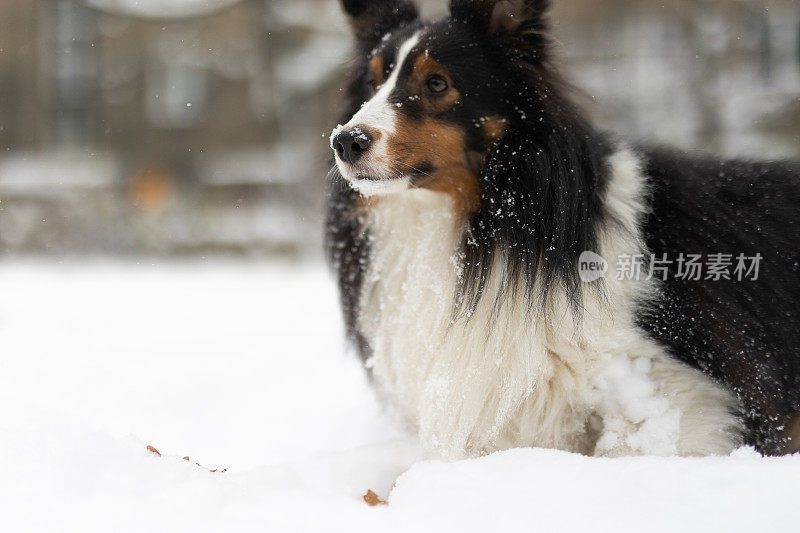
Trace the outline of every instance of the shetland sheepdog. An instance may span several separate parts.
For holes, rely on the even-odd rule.
[[[451,0],[447,17],[437,22],[423,21],[409,0],[341,0],[355,35],[357,58],[349,78],[341,122],[330,137],[334,154],[327,224],[328,256],[337,274],[347,328],[376,385],[406,418],[426,447],[449,459],[476,456],[512,447],[539,446],[599,456],[725,454],[744,444],[766,454],[783,454],[800,447],[800,163],[725,161],[636,146],[595,129],[570,100],[567,86],[552,65],[546,0]]]

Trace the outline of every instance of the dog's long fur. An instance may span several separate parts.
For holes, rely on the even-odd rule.
[[[434,23],[420,21],[412,4],[404,0],[341,0],[356,34],[358,59],[347,88],[348,103],[332,139],[337,165],[332,182],[327,227],[328,252],[338,277],[347,328],[380,388],[399,406],[426,445],[449,457],[476,455],[515,446],[545,446],[598,455],[726,453],[745,442],[770,455],[793,449],[789,428],[800,406],[800,211],[800,164],[723,162],[627,146],[595,130],[567,98],[564,84],[549,62],[545,0],[452,0],[450,18]],[[667,281],[607,278],[588,284],[579,279],[578,262],[582,251],[593,251],[610,260],[624,254],[762,254],[758,281],[679,281],[673,264]]]

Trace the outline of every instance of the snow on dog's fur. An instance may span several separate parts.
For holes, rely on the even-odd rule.
[[[339,174],[329,208],[328,243],[333,266],[337,269],[348,328],[377,383],[416,427],[424,444],[451,458],[520,446],[543,446],[601,455],[726,453],[745,441],[770,454],[792,448],[783,428],[798,410],[799,375],[797,351],[773,321],[775,303],[767,296],[778,292],[788,305],[778,305],[784,324],[799,326],[800,279],[794,266],[800,217],[789,200],[800,195],[798,166],[712,162],[627,147],[594,130],[565,96],[562,82],[549,63],[545,0],[452,0],[448,19],[434,23],[420,21],[411,2],[342,0],[357,38],[360,61],[350,77],[348,110],[330,138]],[[579,279],[578,257],[589,250],[609,259],[645,253],[750,253],[759,242],[770,276],[737,284],[730,282],[618,279],[613,274],[588,285]],[[709,200],[724,196],[743,214],[741,228],[732,227],[732,208]],[[747,183],[774,200],[767,211]]]

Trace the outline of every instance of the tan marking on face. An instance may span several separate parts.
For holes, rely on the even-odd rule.
[[[370,80],[375,82],[377,86],[384,83],[384,61],[382,56],[374,56],[370,62],[369,68],[370,76]]]
[[[486,148],[489,149],[506,134],[508,126],[508,120],[499,116],[492,116],[485,119],[482,124],[482,128],[486,142]]]
[[[477,172],[465,165],[455,165],[437,172],[431,177],[421,182],[420,186],[436,192],[447,194],[454,199],[457,212],[463,215],[469,215],[477,211],[480,205],[481,190]]]
[[[469,215],[479,208],[481,190],[478,178],[479,168],[468,155],[466,145],[466,135],[459,127],[428,117],[418,121],[403,117],[397,122],[397,130],[390,140],[389,153],[391,164],[401,172],[412,173],[429,162],[434,168],[428,175],[418,176],[414,186],[428,189],[450,195],[455,202],[457,210],[464,215]]]
[[[388,140],[387,164],[402,173],[412,173],[429,163],[435,168],[427,175],[417,176],[414,186],[450,195],[455,202],[456,209],[465,216],[477,210],[480,200],[479,167],[467,154],[465,133],[458,127],[437,120],[431,116],[446,112],[458,103],[461,97],[446,69],[426,52],[414,59],[414,68],[406,83],[408,91],[419,98],[427,117],[419,121],[411,119],[400,114],[396,123],[396,130]],[[436,74],[447,80],[448,89],[441,94],[432,94],[427,88],[428,79]]]
[[[372,172],[371,176],[382,176],[384,181],[395,181],[405,187],[422,188],[446,194],[453,198],[457,211],[465,217],[475,212],[480,206],[481,190],[479,176],[487,153],[497,141],[506,134],[507,120],[498,116],[489,116],[480,120],[478,132],[474,132],[474,125],[470,124],[470,130],[437,118],[460,104],[461,96],[446,68],[426,51],[413,58],[413,69],[406,80],[397,81],[397,70],[384,82],[384,59],[379,56],[372,58],[369,65],[369,80],[384,84],[377,96],[391,89],[395,82],[403,85],[411,100],[421,107],[423,118],[413,118],[403,113],[402,103],[388,106],[392,115],[390,128],[382,130],[368,120],[355,120],[362,115],[369,115],[363,109],[350,122],[372,134],[375,141],[373,151],[364,173]],[[380,194],[366,192],[370,199],[357,202],[351,214],[355,216],[371,209],[379,199]],[[447,82],[447,89],[435,94],[427,87],[432,76],[438,76]],[[467,144],[473,142],[474,133],[480,133],[476,147]],[[409,47],[401,57],[406,58],[415,42],[411,39]],[[388,93],[381,97],[388,102]],[[358,188],[364,194],[367,189]]]
[[[426,112],[430,114],[441,114],[451,109],[461,100],[461,95],[453,85],[452,79],[446,69],[429,54],[423,53],[417,57],[414,63],[414,68],[408,80],[408,85],[411,92],[419,96]],[[432,94],[427,88],[427,83],[430,77],[436,75],[440,76],[448,82],[448,89],[441,94]]]

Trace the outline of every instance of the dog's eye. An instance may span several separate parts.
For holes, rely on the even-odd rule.
[[[376,79],[370,79],[367,81],[367,85],[370,90],[374,92],[378,90],[379,85]]]
[[[432,93],[437,94],[441,93],[445,91],[450,87],[446,79],[439,75],[435,75],[428,78],[426,83],[427,89]]]

